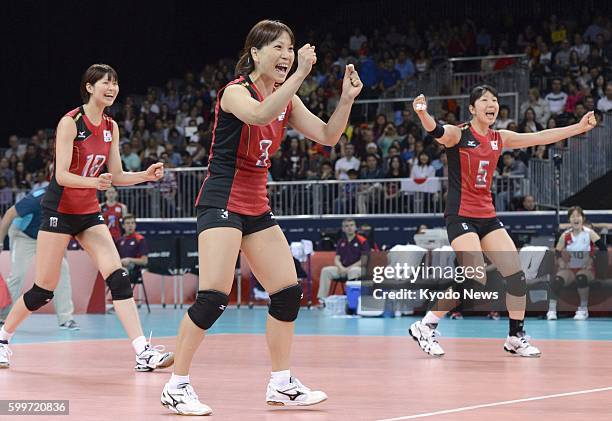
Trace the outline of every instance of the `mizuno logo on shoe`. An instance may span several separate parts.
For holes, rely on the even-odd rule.
[[[302,395],[303,395],[303,393],[299,391],[297,391],[294,393],[293,394],[280,391],[277,390],[277,392],[290,398],[291,401],[293,401],[298,397]]]

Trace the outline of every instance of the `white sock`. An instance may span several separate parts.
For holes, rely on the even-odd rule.
[[[187,384],[190,383],[189,375],[184,376],[180,376],[173,373],[170,380],[169,379],[169,384],[172,388],[176,389],[179,385],[183,384]]]
[[[10,340],[14,334],[14,332],[12,333],[7,332],[4,327],[3,325],[2,328],[0,330],[0,340],[7,341],[7,342],[10,341]]]
[[[271,376],[270,383],[275,387],[279,387],[287,385],[290,381],[290,370],[283,370],[281,371],[271,372]]]
[[[549,302],[549,311],[556,312],[557,310],[557,301],[551,299]]]
[[[435,325],[439,323],[440,319],[440,317],[436,316],[432,311],[428,311],[424,317],[422,321],[423,324],[433,324]]]
[[[138,355],[144,351],[146,347],[147,343],[147,339],[143,336],[138,337],[132,341],[132,345],[137,355]]]

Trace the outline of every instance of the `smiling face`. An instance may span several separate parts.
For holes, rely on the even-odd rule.
[[[499,104],[496,96],[492,92],[485,90],[483,94],[473,103],[475,104],[469,106],[470,113],[472,114],[474,119],[488,126],[492,125],[495,121],[499,112]]]
[[[274,80],[275,83],[283,83],[287,77],[289,71],[292,67],[295,59],[294,46],[290,35],[286,32],[282,32],[279,37],[275,39],[270,43],[259,48],[251,47],[251,55],[255,63],[255,69],[260,75],[264,75]]]
[[[113,104],[119,92],[118,77],[116,71],[110,66],[103,64],[94,64],[88,68],[83,76],[81,83],[81,96],[84,103],[88,103],[92,101],[102,107],[107,107]]]

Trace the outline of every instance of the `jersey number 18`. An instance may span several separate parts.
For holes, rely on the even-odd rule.
[[[95,177],[105,163],[106,157],[105,155],[97,155],[91,154],[86,156],[86,160],[87,160],[82,172],[82,177]]]

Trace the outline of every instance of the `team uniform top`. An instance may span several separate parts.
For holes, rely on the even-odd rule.
[[[14,205],[17,216],[13,221],[12,225],[33,239],[37,239],[38,232],[41,222],[41,212],[42,214],[41,202],[42,198],[46,191],[46,186],[32,191],[26,196]]]
[[[93,125],[86,116],[83,107],[79,107],[65,114],[73,119],[76,124],[77,134],[74,140],[71,163],[68,172],[85,177],[97,177],[107,161],[112,140],[113,123],[111,118],[104,114],[101,123],[97,126]],[[97,190],[93,188],[72,188],[59,185],[56,179],[55,171],[56,165],[54,165],[53,174],[47,191],[42,202],[43,207],[60,213],[71,214],[90,214],[100,212],[100,207],[97,197]]]
[[[116,240],[121,237],[121,227],[120,222],[123,216],[123,203],[117,202],[111,206],[107,205],[106,202],[101,205],[101,211],[113,239]]]
[[[578,235],[574,235],[571,228],[563,233],[563,238],[565,249],[570,255],[569,268],[574,269],[586,268],[590,262],[590,257],[595,253],[595,246],[591,240],[590,235],[591,230],[584,226],[583,229]]]
[[[452,147],[446,149],[448,161],[448,171],[449,183],[445,216],[453,215],[474,218],[491,218],[496,216],[491,194],[491,186],[493,175],[503,147],[501,136],[498,131],[489,129],[486,136],[479,135],[468,123],[461,127],[461,137],[459,143]]]
[[[291,110],[291,101],[282,113],[267,125],[259,126],[246,124],[233,115],[222,110],[220,105],[223,92],[226,87],[235,84],[240,84],[246,88],[254,99],[260,102],[264,99],[247,75],[231,82],[218,92],[207,176],[196,199],[196,205],[224,209],[243,215],[256,216],[270,211],[267,190],[268,169],[270,165],[270,158],[277,150],[284,137]]]

